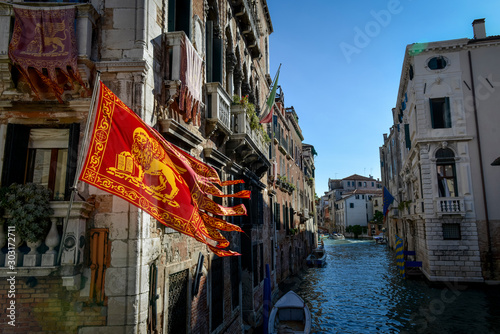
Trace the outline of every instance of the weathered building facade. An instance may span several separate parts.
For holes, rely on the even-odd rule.
[[[173,0],[165,1],[110,1],[92,0],[72,4],[49,2],[0,2],[0,146],[2,188],[14,183],[40,183],[51,189],[52,227],[40,246],[29,247],[22,242],[17,248],[15,313],[16,329],[26,332],[97,333],[241,333],[262,324],[263,290],[266,264],[270,264],[272,289],[276,295],[278,283],[296,271],[307,254],[315,228],[310,202],[314,192],[314,161],[310,156],[307,163],[308,179],[304,177],[302,137],[297,118],[288,116],[283,104],[281,118],[293,138],[292,150],[284,158],[293,165],[291,169],[296,189],[295,193],[278,191],[269,179],[273,158],[268,137],[278,137],[257,122],[271,84],[269,57],[269,37],[273,29],[266,1]],[[243,229],[244,233],[222,232],[231,243],[229,248],[243,255],[235,257],[217,257],[203,244],[161,224],[140,209],[117,197],[83,183],[78,184],[78,195],[72,204],[68,222],[66,216],[79,157],[85,154],[84,140],[95,79],[99,73],[102,82],[141,118],[160,132],[166,140],[215,169],[221,180],[243,179],[245,183],[223,190],[231,194],[243,189],[251,190],[251,199],[213,199],[226,207],[244,203],[249,215],[225,218]],[[36,35],[42,28],[52,32],[43,48],[33,45],[33,54],[69,48],[76,54],[76,63],[67,73],[51,63],[27,64],[26,77],[8,52],[17,19],[15,9],[17,5],[28,13],[52,12],[74,7],[75,43],[67,46],[68,33],[41,25],[30,32]],[[278,232],[274,204],[278,202],[288,208],[288,230],[284,224]],[[0,277],[9,277],[7,244],[2,245]],[[0,302],[1,314],[7,309],[10,299]],[[0,289],[7,292],[11,285],[4,280]],[[289,232],[291,227],[297,231],[292,237]],[[54,69],[55,78],[46,70]],[[7,231],[8,215],[3,230]]]
[[[498,202],[497,184],[500,180],[500,171],[491,164],[498,155],[497,144],[500,138],[494,126],[499,122],[498,105],[500,97],[498,90],[500,43],[498,36],[487,37],[484,18],[473,22],[474,38],[408,45],[406,49],[396,106],[393,110],[394,125],[389,135],[384,135],[384,145],[381,149],[382,174],[384,183],[396,200],[391,211],[388,228],[390,241],[394,245],[394,234],[403,238],[406,250],[415,251],[417,260],[422,262],[422,272],[431,281],[498,282],[500,253],[498,240],[500,221],[500,211],[494,203]]]

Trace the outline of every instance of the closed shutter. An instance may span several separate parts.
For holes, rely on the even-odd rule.
[[[411,144],[410,133],[409,124],[404,124],[405,136],[406,148],[411,149]]]
[[[78,157],[78,148],[80,133],[80,123],[74,123],[70,125],[69,137],[68,150],[68,156],[66,176],[65,195],[65,200],[70,200],[71,188],[73,185],[76,174],[77,165]]]

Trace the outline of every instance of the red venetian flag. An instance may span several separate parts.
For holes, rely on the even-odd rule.
[[[79,74],[77,66],[77,54],[78,50],[74,31],[76,6],[56,7],[43,7],[39,8],[24,6],[14,6],[15,23],[8,51],[9,57],[26,79],[35,94],[39,97],[39,88],[37,83],[40,79],[53,90],[57,99],[62,103],[63,85],[63,80],[73,87],[73,82],[78,81],[82,87],[86,88]]]
[[[85,182],[119,197],[142,209],[165,225],[204,243],[218,256],[240,255],[234,251],[222,250],[230,244],[219,231],[242,231],[239,227],[207,214],[225,215],[229,216],[246,215],[246,207],[242,204],[232,207],[222,207],[207,196],[250,198],[250,191],[246,190],[230,195],[224,194],[215,185],[225,186],[244,182],[240,180],[222,182],[214,169],[186,153],[167,141],[154,129],[145,123],[100,81],[96,104],[96,113],[93,130],[86,158],[79,179]]]

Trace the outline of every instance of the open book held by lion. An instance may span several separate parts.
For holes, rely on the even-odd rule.
[[[178,183],[185,184],[185,181],[174,171],[176,170],[180,173],[186,172],[186,170],[174,165],[170,158],[166,154],[156,141],[151,139],[147,132],[141,128],[136,128],[133,134],[133,144],[130,152],[126,151],[120,153],[121,159],[125,159],[123,163],[117,163],[117,168],[111,167],[107,169],[107,172],[118,177],[122,178],[136,186],[141,188],[155,198],[174,207],[179,207],[179,205],[174,199],[179,192]],[[158,180],[158,184],[145,185],[145,175],[155,177],[150,179]],[[134,165],[139,169],[137,176],[133,174]],[[164,192],[170,188],[170,192]]]

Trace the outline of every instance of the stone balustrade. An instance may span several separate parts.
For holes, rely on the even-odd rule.
[[[46,236],[34,243],[24,241],[17,237],[15,231],[15,227],[7,228],[5,233],[3,228],[0,228],[0,277],[8,276],[8,272],[14,271],[23,276],[46,276],[57,270],[61,266],[76,266],[84,262],[83,254],[85,243],[86,223],[93,206],[86,202],[73,202],[69,215],[66,231],[63,242],[61,242],[63,228],[68,212],[69,202],[61,201],[52,201],[51,206],[54,211],[50,218],[51,222],[51,226],[49,231]],[[3,218],[3,224],[8,224],[8,216]],[[60,260],[58,255],[60,246],[62,247]]]
[[[464,198],[458,197],[444,197],[440,198],[435,198],[435,211],[438,216],[449,215],[458,215],[465,216],[466,212],[464,201]]]

